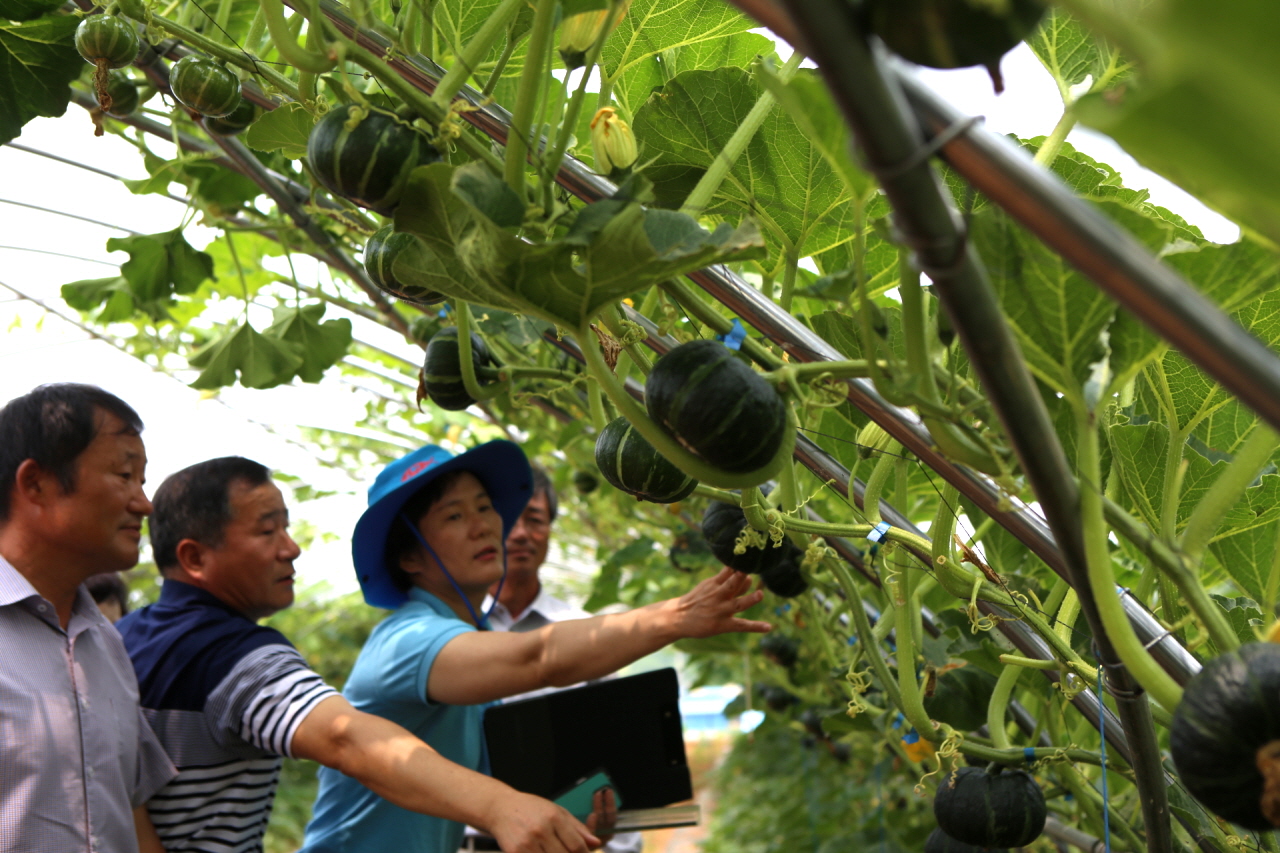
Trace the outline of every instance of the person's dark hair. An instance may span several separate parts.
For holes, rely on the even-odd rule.
[[[238,456],[211,459],[188,467],[168,477],[155,492],[150,520],[150,537],[155,562],[161,574],[178,566],[176,548],[183,539],[191,539],[213,548],[221,546],[226,527],[233,517],[230,501],[231,486],[239,481],[254,489],[270,480],[269,469],[254,461]]]
[[[552,522],[556,518],[558,510],[558,496],[549,476],[544,469],[538,466],[531,466],[532,474],[532,495],[545,494],[548,512],[548,522]]]
[[[91,576],[84,582],[95,602],[100,603],[112,598],[116,599],[120,606],[121,616],[128,614],[128,588],[120,574],[116,572],[107,572]]]
[[[400,563],[402,558],[412,553],[420,544],[403,519],[407,519],[416,524],[458,479],[466,470],[454,470],[436,477],[417,492],[405,503],[397,517],[392,523],[388,534],[385,552],[386,567],[393,582],[400,591],[408,591],[413,584],[411,576],[402,569]]]
[[[29,458],[55,476],[64,492],[73,493],[76,487],[76,460],[93,441],[99,429],[97,410],[105,411],[123,422],[125,434],[140,434],[144,427],[138,414],[121,399],[96,386],[72,383],[41,385],[24,396],[13,399],[0,410],[0,515],[0,522],[8,519],[11,507],[11,498],[19,466]]]

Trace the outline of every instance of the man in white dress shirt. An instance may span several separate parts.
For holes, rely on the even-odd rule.
[[[539,571],[547,556],[551,527],[558,510],[557,495],[546,473],[541,468],[533,467],[533,496],[506,540],[507,576],[499,592],[498,601],[487,619],[492,630],[521,632],[538,629],[552,622],[591,617],[589,613],[549,594],[540,583]],[[618,833],[602,849],[608,853],[639,853],[644,846],[640,832]],[[474,850],[494,849],[485,847],[486,838],[474,837],[468,833],[468,842]],[[512,698],[521,699],[553,692],[559,688],[545,688]],[[484,605],[487,609],[493,603],[490,598]]]

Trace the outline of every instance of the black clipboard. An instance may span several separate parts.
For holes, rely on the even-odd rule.
[[[678,702],[679,687],[675,669],[667,668],[495,706],[486,710],[484,725],[491,775],[521,791],[552,799],[585,777],[602,770],[609,776],[618,795],[629,809],[654,809],[693,797]]]

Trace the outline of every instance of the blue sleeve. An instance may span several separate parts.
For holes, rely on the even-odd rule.
[[[370,639],[377,644],[373,650],[366,646],[365,652],[373,652],[369,660],[374,682],[369,688],[381,701],[427,703],[426,687],[431,668],[438,654],[449,641],[462,634],[474,631],[473,627],[454,618],[446,618],[432,612],[415,614],[412,618],[399,618],[388,624],[384,623],[382,635]]]

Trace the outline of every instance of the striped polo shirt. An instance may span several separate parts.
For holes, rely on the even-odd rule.
[[[299,653],[279,631],[260,626],[204,590],[171,579],[165,580],[159,601],[126,617],[117,624],[137,673],[143,710],[180,773],[149,802],[149,812],[167,851],[202,851],[206,853],[244,853],[261,850],[282,762],[281,756],[289,756],[293,733],[318,702],[337,693],[309,668]]]

